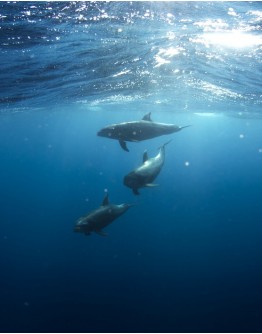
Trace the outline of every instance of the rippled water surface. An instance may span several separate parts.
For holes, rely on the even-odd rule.
[[[262,39],[261,32],[262,6],[259,2],[36,2],[0,2],[1,36],[1,91],[0,100],[3,106],[18,103],[23,106],[40,106],[47,99],[54,104],[74,102],[79,102],[92,104],[146,102],[152,104],[162,104],[176,111],[195,110],[216,110],[232,112],[258,112],[261,105],[261,51]]]

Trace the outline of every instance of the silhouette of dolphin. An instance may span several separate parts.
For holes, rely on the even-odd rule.
[[[150,112],[144,116],[142,120],[138,121],[123,122],[123,123],[109,125],[103,128],[97,132],[97,135],[100,136],[118,140],[121,146],[125,151],[129,151],[126,144],[126,141],[133,142],[137,142],[149,139],[163,135],[171,134],[172,133],[177,132],[191,125],[181,127],[173,124],[159,123],[151,121],[151,112]]]
[[[152,183],[160,172],[164,164],[165,158],[165,147],[171,140],[159,147],[159,153],[154,157],[149,159],[146,151],[144,152],[143,157],[143,164],[125,176],[123,181],[124,185],[132,189],[135,195],[139,195],[138,189],[144,187],[153,187],[158,185]]]
[[[106,236],[107,235],[102,229],[111,223],[117,218],[126,212],[129,208],[134,205],[130,204],[120,204],[118,205],[109,203],[109,195],[107,192],[100,207],[97,209],[89,213],[85,216],[81,217],[77,220],[74,228],[74,232],[84,233],[85,235],[89,235],[94,232],[102,236]]]

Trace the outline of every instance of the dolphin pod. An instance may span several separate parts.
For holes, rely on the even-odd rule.
[[[119,140],[120,145],[125,151],[129,151],[126,144],[126,141],[137,142],[163,135],[171,134],[191,125],[181,127],[173,124],[158,123],[151,121],[151,114],[150,112],[144,116],[142,120],[109,125],[99,131],[96,135]],[[101,205],[101,206],[85,215],[77,220],[74,227],[74,231],[88,235],[94,232],[102,236],[108,235],[102,230],[119,217],[125,213],[134,204],[113,204],[109,203],[109,196],[107,191]],[[160,146],[158,154],[155,157],[149,158],[146,150],[143,155],[143,162],[141,165],[124,176],[123,184],[131,189],[135,195],[139,195],[139,189],[145,187],[153,187],[158,185],[152,183],[160,173],[165,161],[165,147],[171,140]]]
[[[133,121],[116,124],[109,125],[103,128],[99,131],[97,133],[98,136],[114,139],[118,140],[120,145],[125,151],[130,151],[127,147],[126,141],[133,142],[137,142],[145,140],[154,138],[160,136],[174,133],[179,131],[185,128],[191,126],[189,125],[181,127],[173,124],[170,124],[154,122],[151,119],[151,111],[139,121]]]

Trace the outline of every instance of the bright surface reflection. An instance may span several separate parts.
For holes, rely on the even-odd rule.
[[[203,35],[203,43],[205,44],[209,44],[227,47],[232,48],[244,48],[262,45],[262,37],[241,32],[237,31],[230,31],[232,32],[216,33],[207,33]]]

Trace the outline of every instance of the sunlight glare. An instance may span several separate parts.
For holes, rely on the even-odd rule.
[[[249,34],[237,31],[230,31],[232,32],[216,33],[207,33],[203,35],[205,45],[206,44],[213,44],[231,48],[245,48],[249,47],[262,45],[262,37]]]

